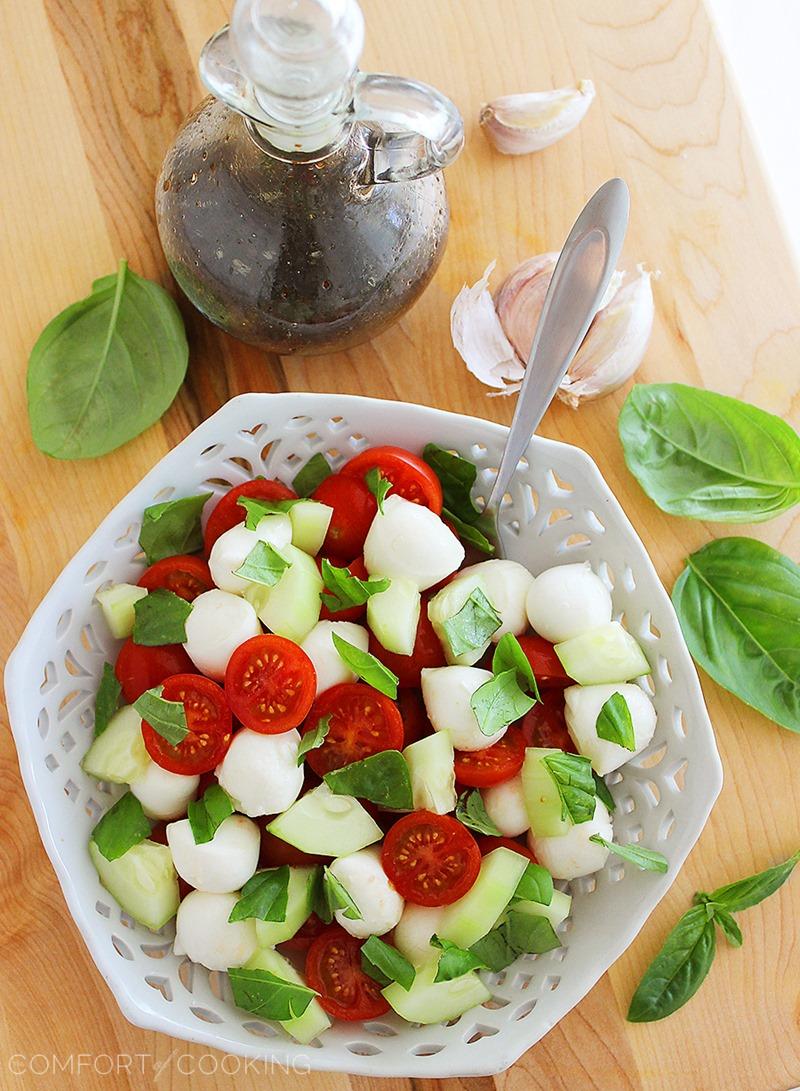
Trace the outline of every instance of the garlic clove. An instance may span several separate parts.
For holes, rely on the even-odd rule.
[[[488,287],[489,279],[496,263],[492,261],[487,267],[481,279],[472,286],[464,285],[451,306],[451,334],[454,346],[465,361],[468,370],[483,383],[506,393],[506,380],[514,381],[521,380],[524,370],[511,343],[504,332]]]
[[[517,155],[538,151],[556,142],[575,128],[585,115],[595,96],[595,89],[591,80],[581,80],[577,87],[502,96],[483,106],[479,116],[479,122],[491,144],[502,154]]]

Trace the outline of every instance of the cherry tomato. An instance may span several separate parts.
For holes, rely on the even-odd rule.
[[[332,611],[323,600],[320,615],[320,620],[340,621],[358,621],[366,614],[366,601],[363,605],[349,607],[339,611]],[[360,556],[345,566],[351,575],[363,580],[368,579],[368,573],[362,557]],[[342,562],[334,559],[330,562],[336,567],[342,567]],[[321,570],[321,557],[317,557],[318,566]]]
[[[364,482],[356,477],[333,474],[324,480],[312,494],[312,498],[331,507],[333,512],[322,548],[322,552],[349,563],[362,552],[365,539],[377,510],[377,501]]]
[[[271,634],[263,634],[248,639],[233,652],[225,673],[225,691],[231,710],[246,728],[267,734],[283,733],[299,725],[308,713],[316,694],[316,672],[308,655],[293,641]]]
[[[413,652],[409,657],[387,651],[370,632],[369,651],[387,667],[397,675],[401,687],[420,687],[422,669],[443,666],[446,662],[442,646],[428,617],[427,606],[429,596],[423,596]]]
[[[307,952],[314,939],[328,926],[313,912],[300,928],[294,936],[278,945],[282,950],[300,952]]]
[[[398,820],[387,833],[383,843],[381,858],[384,871],[403,898],[421,906],[440,906],[450,904],[464,895],[476,880],[480,866],[480,852],[473,836],[462,824],[452,817],[427,811],[416,811]]]
[[[383,750],[400,749],[403,744],[403,722],[398,708],[389,698],[366,684],[358,683],[341,683],[323,692],[314,703],[302,729],[304,734],[314,729],[322,718],[330,717],[329,728],[321,747],[308,751],[305,762],[319,776]]]
[[[259,861],[259,868],[266,868],[279,867],[285,865],[300,867],[311,866],[329,862],[330,858],[306,853],[270,833],[266,828],[262,828]]]
[[[526,845],[515,839],[503,836],[481,835],[477,839],[477,843],[482,856],[487,854],[497,848],[504,847],[520,854],[526,857],[534,863],[538,862],[534,853],[531,852]]]
[[[490,746],[477,751],[455,751],[455,773],[457,781],[462,785],[481,788],[499,784],[516,776],[521,770],[525,753],[525,740],[521,729],[511,726],[500,740]]]
[[[196,674],[180,674],[164,679],[162,695],[164,700],[183,702],[189,732],[179,744],[172,745],[143,719],[142,733],[146,749],[153,760],[168,771],[186,775],[203,773],[215,768],[225,755],[232,738],[232,717],[222,688],[210,679]]]
[[[115,672],[127,703],[132,703],[148,689],[154,688],[171,675],[196,673],[196,669],[182,645],[145,646],[135,644],[131,637],[125,641],[119,652],[115,667]]]
[[[279,481],[270,479],[258,478],[234,487],[224,494],[210,513],[204,534],[205,553],[208,555],[217,539],[221,534],[244,521],[246,514],[245,509],[237,503],[240,496],[269,500],[296,499],[296,493]]]
[[[433,733],[433,728],[427,715],[421,694],[418,690],[410,688],[403,688],[398,690],[397,704],[401,714],[404,730],[403,746],[405,747],[418,740]]]
[[[189,555],[179,555],[165,558],[148,567],[138,581],[138,585],[148,590],[165,589],[170,591],[189,602],[193,601],[198,595],[212,589],[214,585],[207,563],[201,558]]]
[[[519,637],[520,646],[528,659],[540,689],[544,688],[563,687],[573,684],[573,680],[566,673],[551,643],[541,637],[528,635]]]
[[[560,687],[547,690],[543,690],[541,694],[542,700],[527,712],[521,723],[521,728],[527,746],[556,748],[575,753],[576,749],[568,732],[565,719],[563,691]]]
[[[364,941],[351,936],[337,924],[331,924],[312,941],[306,960],[305,972],[308,985],[318,993],[319,1003],[328,1014],[345,1021],[359,1021],[378,1017],[389,1011],[389,1005],[381,994],[381,985],[362,970],[361,963],[361,948]]]
[[[413,502],[422,504],[438,514],[442,511],[443,498],[441,485],[435,472],[419,457],[400,447],[378,446],[362,452],[346,463],[341,472],[345,475],[364,478],[369,470],[377,467],[392,484],[391,492]]]

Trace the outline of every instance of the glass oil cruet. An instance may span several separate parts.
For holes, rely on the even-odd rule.
[[[464,141],[461,117],[452,102],[429,85],[396,76],[361,72],[356,68],[363,42],[363,17],[356,0],[236,0],[231,24],[211,38],[201,53],[200,76],[212,94],[188,117],[166,156],[157,184],[156,209],[161,241],[169,266],[183,292],[206,317],[236,337],[280,354],[321,352],[345,348],[371,337],[398,318],[423,291],[441,259],[447,237],[449,214],[442,169],[455,159]]]

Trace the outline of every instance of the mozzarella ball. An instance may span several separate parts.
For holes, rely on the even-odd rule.
[[[165,820],[177,818],[185,813],[189,802],[195,798],[200,779],[199,775],[183,775],[170,772],[151,760],[144,774],[130,784],[131,793],[139,800],[146,815],[152,819]]]
[[[288,514],[279,513],[266,516],[259,522],[255,530],[248,530],[242,522],[221,534],[214,544],[209,557],[209,567],[213,581],[219,589],[240,595],[253,583],[235,573],[259,541],[268,542],[278,550],[290,543],[292,535],[292,524]]]
[[[256,872],[260,848],[260,833],[256,824],[242,815],[234,814],[224,819],[209,842],[196,843],[189,820],[185,819],[169,824],[166,829],[167,842],[171,852],[175,869],[180,877],[197,890],[213,893],[225,893],[239,889]]]
[[[411,502],[397,495],[390,494],[384,501],[382,513],[378,512],[374,518],[364,544],[364,562],[370,575],[406,578],[422,592],[458,569],[466,554],[459,540],[438,516],[425,506]]]
[[[501,835],[508,837],[515,837],[527,831],[530,827],[523,790],[521,773],[502,783],[481,790],[481,794],[487,814],[500,831]]]
[[[595,771],[602,776],[619,768],[646,747],[654,735],[656,724],[656,713],[651,698],[636,684],[599,684],[587,686],[571,686],[565,689],[565,718],[569,732],[580,754],[589,758]],[[616,693],[622,694],[628,706],[634,730],[635,749],[631,751],[618,744],[598,737],[596,726],[598,717],[603,706]]]
[[[358,938],[365,938],[371,935],[382,935],[394,928],[403,913],[404,901],[392,885],[382,867],[380,849],[369,847],[335,859],[328,869],[343,886],[358,908],[362,919],[349,920],[343,909],[336,910],[335,919],[351,935]]]
[[[491,559],[463,569],[452,583],[464,579],[475,578],[480,581],[480,586],[500,617],[502,624],[491,637],[492,642],[496,642],[508,632],[518,635],[524,633],[528,627],[528,619],[526,611],[526,598],[534,580],[532,574],[522,565],[514,561],[502,559]]]
[[[215,772],[219,783],[235,801],[236,809],[251,817],[277,814],[285,810],[297,799],[303,786],[304,772],[302,764],[298,767],[297,760],[300,736],[296,729],[273,735],[264,734],[243,728],[236,733],[225,756]]]
[[[398,950],[415,966],[420,966],[438,957],[441,952],[430,944],[430,939],[438,931],[445,907],[425,907],[410,903],[406,903],[401,917],[394,930],[393,941]]]
[[[211,893],[194,890],[185,897],[178,908],[176,920],[176,932],[173,949],[175,954],[186,954],[191,961],[201,964],[211,970],[222,971],[243,965],[255,954],[257,947],[255,920],[250,918],[234,922],[228,922],[229,915],[240,896],[239,892]]]
[[[248,639],[260,634],[262,630],[253,606],[243,598],[225,591],[215,589],[199,595],[192,603],[192,610],[187,619],[185,629],[187,639],[183,646],[192,661],[201,672],[214,679],[222,680],[230,658],[234,650]]]
[[[540,863],[551,872],[553,878],[568,880],[594,873],[605,865],[610,851],[602,845],[591,841],[590,836],[599,835],[609,842],[613,839],[612,821],[604,804],[598,798],[592,820],[572,825],[566,834],[553,837],[535,837],[530,831],[528,835],[528,845]]]
[[[332,637],[333,633],[366,652],[369,644],[369,635],[367,629],[358,624],[344,621],[319,621],[299,645],[311,660],[316,671],[317,695],[337,684],[356,681],[356,676],[343,661],[334,645]]]
[[[612,602],[610,593],[602,581],[586,563],[556,566],[541,572],[534,580],[527,594],[526,607],[529,623],[538,634],[553,643],[561,642],[608,623],[612,616]]]
[[[506,731],[507,726],[489,736],[482,733],[470,703],[473,693],[482,685],[493,677],[492,672],[471,666],[447,666],[436,668],[426,668],[421,671],[422,694],[428,717],[436,731],[447,731],[456,750],[469,751],[481,750],[500,740]]]

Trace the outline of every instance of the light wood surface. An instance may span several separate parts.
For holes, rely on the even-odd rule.
[[[486,398],[450,346],[447,311],[455,292],[496,256],[501,271],[527,256],[559,245],[588,193],[612,173],[628,179],[634,201],[625,259],[659,268],[656,326],[640,379],[683,380],[747,399],[800,425],[800,337],[798,280],[704,6],[691,0],[364,0],[369,35],[363,66],[428,79],[454,98],[467,122],[467,149],[448,174],[453,226],[444,263],[424,297],[403,320],[373,343],[338,356],[277,360],[226,338],[185,307],[192,349],[187,385],[161,423],[119,451],[93,463],[57,463],[33,449],[24,400],[26,356],[44,323],[125,256],[136,271],[169,284],[154,225],[153,184],[162,157],[183,115],[201,98],[195,63],[202,42],[228,18],[224,0],[5,0],[0,6],[2,136],[0,281],[4,337],[0,365],[0,412],[5,446],[0,485],[0,563],[3,619],[0,656],[4,660],[53,578],[102,517],[159,457],[230,396],[247,390],[323,390],[402,398],[509,422],[512,402]],[[768,722],[702,678],[725,766],[725,787],[706,830],[671,891],[631,948],[581,1004],[509,1072],[492,1080],[443,1081],[448,1091],[468,1082],[472,1091],[569,1088],[776,1091],[800,1084],[800,882],[743,916],[744,948],[721,947],[710,977],[691,1004],[663,1023],[632,1027],[623,1018],[634,985],[692,894],[781,860],[799,845],[800,739]],[[195,1076],[204,1050],[141,1031],[125,1023],[68,916],[22,790],[10,734],[0,739],[0,943],[0,1087],[119,1087],[287,1089],[297,1077],[258,1072]],[[645,542],[668,588],[687,553],[725,529],[666,517],[647,501],[625,469],[615,429],[622,392],[577,412],[558,404],[546,417],[542,433],[581,444],[593,455]],[[480,103],[497,94],[569,84],[586,76],[596,81],[597,99],[578,132],[537,156],[508,160],[492,153],[475,124]],[[129,1074],[103,1075],[103,1064],[59,1077],[13,1076],[32,1054],[79,1055],[145,1054]],[[313,1091],[412,1091],[412,1081],[304,1076]],[[800,521],[789,514],[757,528],[735,528],[800,557]]]

